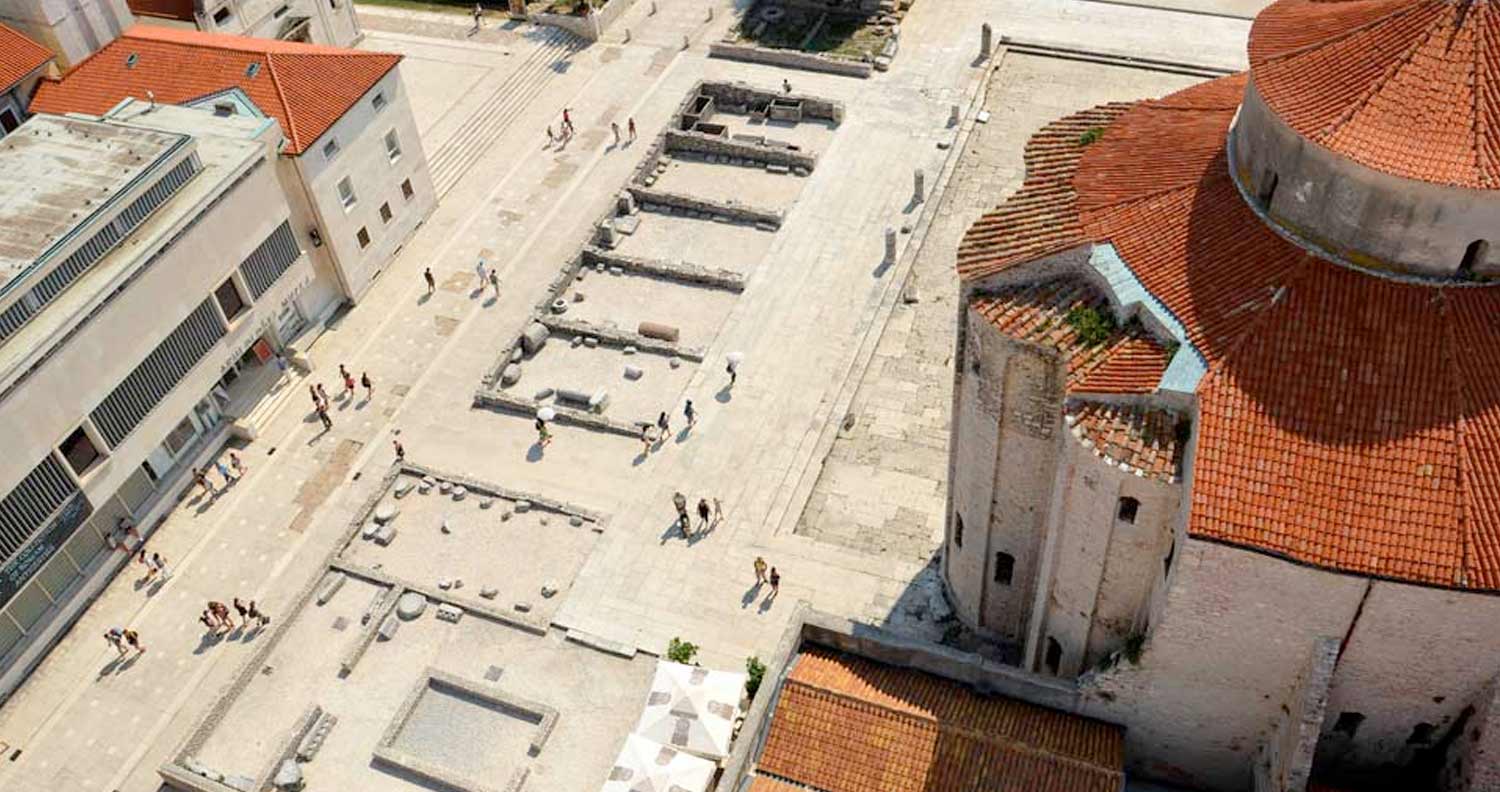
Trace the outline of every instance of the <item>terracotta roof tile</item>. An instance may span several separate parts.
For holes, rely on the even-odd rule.
[[[1117,792],[1123,782],[1123,730],[1115,726],[1005,698],[985,697],[959,683],[916,670],[889,666],[837,651],[811,647],[799,655],[782,689],[756,772],[790,784],[765,789],[783,792],[804,786],[826,792],[958,792],[1021,788],[1030,792]]]
[[[1046,126],[1028,141],[1024,154],[1026,174],[1022,187],[999,207],[984,215],[970,227],[959,246],[957,266],[961,279],[975,279],[1000,271],[1012,264],[1069,249],[1085,242],[1079,224],[1072,179],[1079,159],[1087,149],[1080,138],[1091,129],[1106,127],[1130,106],[1126,102],[1101,106],[1063,118]]]
[[[20,81],[53,58],[52,52],[19,32],[0,23],[0,91],[6,90]]]
[[[1246,205],[1230,180],[1222,148],[1235,105],[1222,100],[1244,82],[1228,77],[1130,110],[1075,164],[1082,239],[1112,244],[1135,276],[1177,318],[1210,366],[1198,389],[1200,416],[1188,529],[1194,536],[1249,547],[1328,568],[1440,586],[1500,590],[1500,383],[1492,374],[1500,368],[1500,288],[1426,285],[1383,278],[1315,258],[1271,231]],[[1044,320],[996,304],[988,309],[998,323],[1035,336]],[[1120,352],[1083,377],[1070,365],[1070,388],[1076,390],[1131,360]],[[1054,288],[1047,281],[1015,290]]]
[[[1068,392],[1123,393],[1153,393],[1171,357],[1142,327],[1132,322],[1117,326],[1107,339],[1095,344],[1084,343],[1068,317],[1074,310],[1089,309],[1107,314],[1112,310],[1103,295],[1080,280],[1068,277],[1037,283],[1006,287],[976,296],[970,306],[1002,332],[1014,338],[1042,344],[1061,352],[1066,362]]]
[[[1449,0],[1281,0],[1263,10],[1252,27],[1249,50],[1253,82],[1265,101],[1291,128],[1311,140],[1371,168],[1407,178],[1466,187],[1494,188],[1500,185],[1500,74],[1500,7],[1491,2],[1453,2]]]
[[[278,120],[288,141],[287,152],[296,155],[306,150],[400,61],[400,55],[350,50],[293,42],[214,34],[139,24],[70,70],[60,81],[44,81],[32,103],[33,112],[101,114],[128,96],[143,97],[149,89],[161,103],[181,103],[232,87],[241,88],[263,111]]]
[[[1066,419],[1075,437],[1087,443],[1097,455],[1124,466],[1146,477],[1166,481],[1177,481],[1181,472],[1183,445],[1179,440],[1186,418],[1169,411],[1136,406],[1076,401],[1068,405]]]

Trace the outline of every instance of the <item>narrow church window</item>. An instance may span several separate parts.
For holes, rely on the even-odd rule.
[[[1169,550],[1164,559],[1164,577],[1169,576],[1170,570],[1175,554],[1175,537],[1169,546]]]
[[[1055,675],[1059,672],[1063,651],[1059,642],[1054,638],[1050,636],[1047,639],[1047,647],[1044,660],[1045,665],[1051,674]]]
[[[997,552],[995,558],[994,581],[999,584],[1010,585],[1012,581],[1015,561],[1013,555],[1003,552]]]
[[[1484,240],[1477,240],[1468,244],[1457,273],[1458,277],[1466,279],[1472,276],[1476,268],[1485,264],[1488,250],[1488,242]]]
[[[1117,519],[1132,524],[1136,521],[1140,503],[1137,499],[1130,497],[1121,497],[1118,502],[1117,513]]]
[[[962,516],[955,513],[954,546],[961,548],[963,543],[964,527]]]
[[[1359,727],[1366,718],[1362,713],[1345,711],[1339,714],[1337,719],[1333,728],[1334,733],[1346,735],[1350,737],[1354,737]]]
[[[1270,206],[1277,188],[1279,179],[1278,175],[1273,171],[1268,171],[1262,178],[1258,198],[1262,208],[1268,209]]]

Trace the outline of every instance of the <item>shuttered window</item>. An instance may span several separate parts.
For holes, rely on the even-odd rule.
[[[0,564],[9,561],[37,533],[48,524],[49,519],[76,491],[76,486],[56,457],[50,454],[0,501]]]
[[[257,299],[268,290],[301,254],[288,221],[284,221],[241,263],[240,271],[251,291],[253,299]]]
[[[226,331],[210,298],[201,303],[170,335],[109,394],[91,414],[95,425],[111,447],[117,446],[181,380],[216,342],[224,336]]]

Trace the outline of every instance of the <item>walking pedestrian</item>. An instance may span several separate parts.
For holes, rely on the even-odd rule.
[[[535,425],[539,435],[538,446],[544,448],[552,441],[552,436],[548,429],[546,421],[538,417],[535,422]]]
[[[685,403],[684,410],[685,419],[689,427],[695,426],[696,414],[693,405],[692,400],[688,399]]]
[[[280,377],[285,377],[288,369],[288,362],[284,356],[280,353],[276,353],[274,360],[275,364],[279,372]]]
[[[476,3],[472,11],[472,15],[474,20],[474,32],[476,33],[480,31],[482,24],[482,15],[483,11],[480,4]]]
[[[367,401],[373,398],[373,381],[370,377],[367,371],[362,373],[360,382],[366,391],[367,394],[366,399]]]
[[[489,271],[488,278],[489,282],[494,292],[494,296],[498,299],[499,293],[499,285],[497,269],[493,268]]]
[[[271,620],[268,616],[259,611],[254,600],[252,600],[247,604],[248,615],[248,619],[256,620],[259,626],[263,627],[269,624]]]
[[[230,615],[227,607],[221,603],[216,601],[210,601],[208,604],[209,610],[214,616],[219,625],[221,634],[235,627],[235,623]]]
[[[201,488],[203,495],[213,494],[214,490],[205,473],[202,468],[194,468],[192,472],[193,481]]]
[[[754,560],[753,566],[757,585],[766,582],[767,564],[763,557],[757,556]]]
[[[308,384],[310,396],[316,409],[322,402],[315,384]]]
[[[562,126],[565,131],[571,133],[573,126],[572,121],[571,123],[570,109],[565,107],[562,112]]]
[[[424,270],[423,276],[427,286],[429,296],[435,292],[435,278],[430,267],[429,267]]]
[[[351,373],[346,370],[343,364],[339,364],[340,372],[344,387],[343,396],[347,399],[352,399],[355,392],[355,382]]]
[[[614,137],[614,142],[617,147],[621,142],[621,130],[617,122],[611,122],[610,126]]]
[[[779,585],[781,578],[777,569],[773,566],[769,570],[768,581],[771,587],[771,592],[767,600],[774,600],[779,593]]]
[[[124,640],[131,648],[135,649],[137,654],[142,654],[146,651],[146,647],[142,644],[136,631],[129,629],[125,629],[122,633]]]
[[[165,558],[158,553],[153,552],[147,563],[153,577],[159,573],[163,581],[170,579],[170,574],[167,568],[167,563]]]
[[[784,93],[790,94],[792,91],[792,87],[788,80],[784,78],[783,81],[783,87]]]
[[[634,141],[636,139],[637,135],[636,125],[633,117],[629,117],[627,126],[628,132],[628,137],[630,141]]]
[[[684,536],[688,536],[691,526],[691,520],[687,511],[687,499],[679,490],[673,494],[673,503],[677,513],[679,526]]]
[[[649,424],[643,424],[641,430],[641,440],[643,443],[643,454],[648,456],[651,451],[652,443],[651,428]]]
[[[701,526],[700,530],[706,530],[710,524],[710,507],[706,499],[701,497],[697,505],[697,509],[701,522]]]
[[[242,622],[247,626],[249,625],[248,608],[236,597],[232,599],[232,606],[239,615]]]
[[[212,615],[208,609],[205,609],[200,615],[199,619],[200,623],[204,624],[209,633],[213,633],[217,632],[217,619]]]
[[[318,383],[316,386],[316,390],[321,408],[325,411],[329,408],[329,397],[322,383]]]
[[[215,460],[214,464],[216,470],[224,480],[224,485],[226,489],[238,479],[231,472],[228,466],[221,460]]]
[[[657,422],[657,426],[659,430],[658,436],[663,442],[670,432],[668,414],[664,411],[659,414]]]
[[[117,650],[119,656],[123,657],[127,652],[124,642],[124,633],[119,627],[112,627],[103,635],[107,642]]]
[[[719,498],[715,497],[713,500],[713,521],[716,526],[723,519],[722,505]]]
[[[318,416],[324,427],[324,432],[331,430],[333,424],[329,415],[328,410],[326,405],[320,404],[317,410]]]
[[[248,468],[243,463],[236,451],[230,451],[229,456],[231,466],[239,477],[243,477],[248,472]]]
[[[549,146],[553,145],[557,142],[557,138],[554,134],[550,125],[546,126],[546,132],[549,142]]]
[[[485,259],[481,255],[476,264],[476,272],[478,279],[478,289],[482,290],[485,286],[487,282],[487,269]]]
[[[399,440],[393,440],[393,444],[396,455],[397,461],[404,461],[404,448]]]
[[[734,386],[737,378],[737,369],[738,365],[735,360],[731,359],[726,363],[726,371],[730,380],[729,384],[731,388]]]

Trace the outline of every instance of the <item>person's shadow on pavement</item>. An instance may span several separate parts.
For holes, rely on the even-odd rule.
[[[752,604],[759,595],[763,585],[759,580],[742,595],[742,609],[747,608]]]

